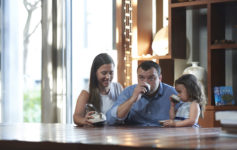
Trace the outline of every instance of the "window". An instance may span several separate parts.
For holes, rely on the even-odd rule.
[[[113,43],[115,35],[114,29],[115,22],[114,20],[115,16],[113,6],[115,5],[115,1],[109,0],[98,1],[96,0],[73,0],[72,3],[72,42],[72,61],[73,59],[72,66],[72,86],[73,92],[72,90],[73,100],[73,112],[74,110],[76,101],[80,91],[88,85],[89,78],[90,74],[90,68],[93,60],[96,55],[103,52],[107,52],[109,54],[113,57],[115,64],[117,61],[117,51],[113,49]],[[115,72],[114,82],[117,80],[117,73]]]
[[[1,18],[1,30],[1,38],[1,106],[1,113],[2,111],[1,120],[3,122],[40,122],[41,116],[40,106],[41,104],[40,98],[41,94],[41,0],[27,1],[23,1],[13,0],[9,1],[5,0],[1,0],[1,14],[5,14]]]
[[[20,1],[16,0],[0,0],[1,12],[0,10],[1,22],[1,58],[0,78],[1,84],[1,96],[0,107],[1,113],[0,122],[41,122],[41,110],[44,109],[44,114],[51,113],[51,111],[47,112],[48,107],[41,107],[41,101],[45,89],[41,89],[41,82],[46,80],[42,75],[42,64],[45,60],[45,57],[42,57],[42,31],[46,28],[41,24],[42,18],[42,7],[54,9],[59,5],[61,7],[56,11],[66,11],[59,14],[68,18],[72,18],[66,21],[72,22],[72,29],[67,31],[73,31],[69,35],[72,40],[72,53],[66,53],[71,54],[72,60],[66,60],[67,67],[71,68],[72,72],[66,71],[67,76],[72,76],[72,80],[68,80],[66,85],[72,86],[72,91],[67,91],[69,95],[72,94],[72,97],[67,97],[67,101],[73,101],[72,105],[67,105],[69,112],[62,110],[64,116],[71,117],[75,107],[76,100],[81,90],[88,84],[90,69],[93,60],[96,55],[103,52],[109,53],[113,57],[115,64],[117,61],[117,52],[114,48],[115,26],[115,0],[102,0],[104,1],[91,0],[51,1],[50,6],[46,7],[47,1],[35,0],[24,0]],[[50,83],[50,96],[56,94],[61,95],[52,89]],[[60,25],[56,30],[65,30]],[[61,54],[58,54],[55,59],[66,59],[60,58]],[[115,72],[114,82],[117,80],[117,73]],[[69,118],[66,123],[71,123],[72,118]],[[70,7],[64,7],[64,4],[69,5],[70,2]],[[66,9],[72,7],[71,12]],[[58,68],[54,66],[56,73]],[[50,28],[53,24],[49,22]],[[65,60],[62,60],[62,66]],[[56,77],[56,80],[62,80]],[[55,61],[60,63],[60,60]],[[52,91],[56,93],[51,94]],[[56,53],[50,53],[53,55]],[[67,63],[71,61],[73,63]],[[70,50],[70,48],[65,50]]]

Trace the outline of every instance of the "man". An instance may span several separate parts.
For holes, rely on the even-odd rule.
[[[111,125],[119,124],[123,123],[127,125],[150,126],[160,126],[159,121],[164,120],[169,120],[170,99],[169,97],[173,94],[178,94],[173,87],[168,85],[161,82],[162,77],[161,73],[161,69],[159,65],[152,61],[145,61],[138,66],[137,71],[138,80],[138,84],[132,85],[128,87],[122,92],[113,106],[106,114],[108,124]]]

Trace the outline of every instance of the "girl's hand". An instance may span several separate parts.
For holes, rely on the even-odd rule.
[[[175,121],[173,120],[166,120],[163,124],[164,127],[175,127]]]
[[[175,103],[170,96],[170,103],[171,107],[175,107]]]
[[[168,98],[170,98],[171,104],[171,106],[175,106],[175,104],[179,103],[181,101],[180,97],[174,94],[173,94]]]

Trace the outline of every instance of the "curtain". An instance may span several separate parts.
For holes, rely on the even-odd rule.
[[[1,85],[0,106],[1,113],[0,122],[22,122],[23,120],[22,106],[23,106],[22,92],[23,86],[22,78],[23,78],[22,72],[20,68],[21,68],[23,64],[18,62],[22,62],[21,53],[18,48],[19,42],[19,37],[17,36],[19,32],[17,28],[19,24],[18,23],[19,14],[15,13],[18,9],[19,2],[16,0],[15,1],[1,0],[1,49],[0,57],[1,61],[1,70],[0,77]]]
[[[41,104],[42,108],[42,123],[65,123],[71,121],[66,118],[70,117],[71,113],[70,84],[67,83],[70,82],[70,46],[70,42],[67,37],[71,37],[67,33],[66,19],[65,15],[66,1],[64,0],[43,0],[42,3],[42,93],[42,100]],[[68,58],[68,62],[66,61]]]

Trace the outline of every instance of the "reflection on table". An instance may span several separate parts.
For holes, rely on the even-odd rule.
[[[189,127],[181,128],[170,128],[148,127],[130,127],[120,126],[114,127],[110,126],[89,128],[91,127],[77,127],[72,124],[29,124],[25,123],[23,124],[0,124],[0,149],[49,149],[80,149],[78,148],[87,149],[161,149],[181,149],[185,148],[192,149],[236,149],[237,145],[237,136],[229,136],[222,131],[221,128],[193,128]]]

